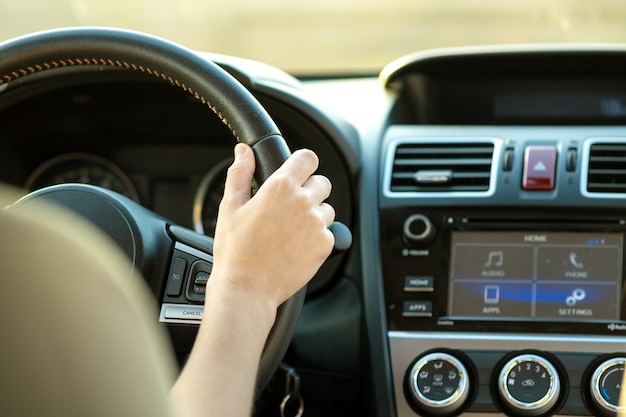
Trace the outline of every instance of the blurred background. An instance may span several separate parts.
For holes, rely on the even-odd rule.
[[[65,26],[113,26],[143,31],[170,39],[193,49],[233,55],[263,61],[298,75],[342,75],[377,74],[384,65],[403,55],[420,50],[439,47],[499,43],[612,42],[626,43],[626,1],[622,0],[266,0],[231,0],[219,2],[215,0],[29,0],[13,1],[5,0],[0,3],[0,39],[6,39],[35,31]]]

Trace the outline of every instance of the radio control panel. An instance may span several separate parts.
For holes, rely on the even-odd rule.
[[[381,247],[389,344],[394,382],[399,415],[468,416],[502,415],[519,416],[611,416],[616,414],[626,358],[626,319],[624,298],[624,233],[626,225],[619,212],[582,210],[570,218],[559,212],[552,217],[531,210],[517,211],[495,207],[492,214],[482,209],[457,211],[444,208],[425,207],[419,210],[401,208],[383,211],[381,217]]]
[[[565,333],[608,335],[620,328],[626,328],[626,316],[622,297],[624,262],[623,253],[625,221],[616,214],[601,217],[590,213],[585,219],[533,217],[532,212],[512,213],[506,218],[489,217],[467,210],[461,213],[432,209],[418,211],[399,209],[385,211],[382,216],[382,261],[389,330],[403,331],[451,331]]]

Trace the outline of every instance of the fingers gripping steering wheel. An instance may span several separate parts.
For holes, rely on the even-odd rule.
[[[134,32],[113,29],[93,28],[75,28],[38,33],[0,44],[0,87],[5,86],[9,90],[29,81],[33,75],[45,76],[70,68],[74,71],[101,69],[128,69],[168,83],[187,92],[209,108],[227,126],[237,141],[250,145],[254,151],[256,159],[255,179],[260,185],[289,157],[290,151],[275,123],[256,99],[240,83],[214,63],[207,61],[188,49],[161,39]],[[162,291],[174,245],[178,241],[202,251],[211,253],[212,240],[176,226],[129,200],[106,190],[90,186],[62,185],[48,188],[31,193],[15,205],[28,204],[41,198],[49,199],[66,206],[87,218],[115,239],[133,262],[134,266],[146,279],[157,295]],[[292,337],[305,294],[304,288],[286,301],[280,308],[262,354],[257,381],[257,392],[265,386],[278,366]],[[346,249],[349,245],[349,231],[342,225],[334,224],[340,229],[343,238],[336,239],[336,249]]]

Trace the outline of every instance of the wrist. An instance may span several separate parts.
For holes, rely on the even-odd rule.
[[[278,305],[258,291],[253,288],[249,288],[242,285],[237,285],[240,281],[231,276],[220,275],[214,271],[207,285],[205,301],[205,317],[209,314],[221,316],[235,327],[234,321],[252,324],[255,330],[262,331],[266,337],[276,318]]]

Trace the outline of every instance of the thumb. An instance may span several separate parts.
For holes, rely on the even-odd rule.
[[[233,163],[228,170],[223,199],[223,204],[232,205],[234,209],[244,204],[251,198],[251,185],[253,176],[255,169],[255,159],[252,149],[247,145],[239,142],[235,147],[234,152],[235,158]]]

